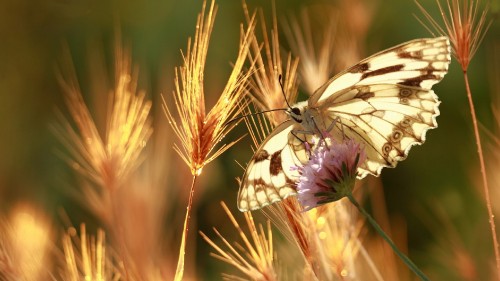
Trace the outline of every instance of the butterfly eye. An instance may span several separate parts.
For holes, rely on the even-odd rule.
[[[296,107],[292,108],[291,109],[291,113],[290,115],[296,122],[301,123],[302,123],[302,118],[300,109]]]

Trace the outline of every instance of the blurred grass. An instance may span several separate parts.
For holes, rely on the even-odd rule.
[[[65,111],[61,92],[54,75],[54,67],[60,58],[63,46],[67,44],[72,54],[82,90],[92,110],[104,117],[99,106],[101,99],[92,94],[93,87],[89,80],[96,68],[94,58],[103,51],[108,72],[112,70],[113,37],[117,29],[121,30],[122,38],[131,48],[134,62],[138,63],[140,73],[139,88],[147,90],[149,97],[158,105],[160,92],[169,98],[173,88],[173,68],[181,63],[180,49],[185,49],[188,36],[193,36],[196,17],[202,1],[171,1],[165,0],[129,1],[28,1],[0,0],[0,209],[6,213],[17,201],[27,201],[39,205],[58,220],[58,208],[63,207],[75,223],[92,219],[85,207],[75,206],[65,190],[77,184],[72,172],[53,150],[63,150],[48,126],[55,121],[55,108]],[[416,263],[428,266],[427,249],[441,229],[427,229],[418,212],[423,208],[432,213],[432,204],[438,204],[445,209],[467,247],[478,259],[491,261],[487,231],[487,218],[481,193],[475,186],[479,181],[479,169],[464,89],[458,65],[454,60],[448,75],[434,89],[442,101],[439,128],[430,132],[424,146],[413,148],[408,159],[400,164],[397,169],[385,169],[382,178],[389,214],[404,216],[408,229],[410,250],[420,254],[415,259]],[[195,198],[198,203],[196,228],[204,231],[212,227],[225,228],[219,218],[224,217],[219,201],[224,200],[234,211],[238,186],[234,178],[242,175],[243,171],[235,162],[246,163],[253,153],[248,148],[251,141],[246,138],[205,169]],[[212,104],[221,91],[237,53],[239,24],[244,20],[240,1],[221,0],[208,55],[205,84],[208,104]],[[375,16],[368,35],[366,50],[367,55],[411,39],[431,36],[414,18],[412,14],[420,15],[413,2],[392,0],[377,2]],[[492,47],[500,41],[500,26],[497,20],[492,25],[469,70],[479,121],[490,131],[495,125],[491,109],[493,100],[498,100],[497,93],[490,93],[491,83],[499,83],[499,72],[495,76],[488,72],[490,64],[500,63],[490,60]],[[208,247],[197,237],[189,247],[198,246],[197,261],[199,275],[218,276],[222,265],[208,256]],[[298,11],[303,4],[318,3],[313,1],[290,1],[278,0],[278,17]],[[268,15],[271,5],[265,0],[249,1],[250,7],[262,6]],[[226,138],[230,140],[245,132],[245,127],[241,126]],[[190,172],[181,165],[179,178]],[[492,1],[493,12],[498,13],[498,1]],[[433,1],[422,1],[425,6],[431,6]],[[481,235],[484,244],[479,244],[477,235]],[[155,113],[155,118],[165,118],[160,114]],[[165,161],[178,161],[175,156]],[[183,210],[183,204],[179,202],[179,209]]]

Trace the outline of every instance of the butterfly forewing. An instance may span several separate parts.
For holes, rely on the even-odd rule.
[[[447,72],[451,58],[449,40],[445,37],[413,40],[376,54],[338,74],[317,90],[308,101],[307,105],[300,103],[294,106],[300,108],[304,122],[300,123],[290,119],[280,125],[266,138],[249,163],[241,184],[238,199],[238,206],[241,211],[255,210],[292,195],[296,194],[295,185],[299,178],[297,169],[308,161],[309,150],[305,146],[313,146],[319,137],[319,132],[327,131],[335,140],[353,139],[364,147],[368,159],[358,170],[360,179],[368,174],[379,175],[383,167],[395,167],[398,161],[405,160],[412,145],[424,143],[427,130],[437,127],[436,118],[439,114],[439,102],[431,87],[442,79]]]
[[[430,89],[432,85],[440,81],[447,72],[450,59],[450,46],[447,37],[439,37],[428,39],[418,39],[410,41],[383,51],[363,60],[357,64],[338,74],[317,90],[309,100],[309,106],[313,106],[317,103],[322,101],[354,85],[364,85],[383,84],[387,83],[418,87],[425,89]]]

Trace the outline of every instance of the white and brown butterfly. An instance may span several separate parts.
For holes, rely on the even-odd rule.
[[[362,178],[369,174],[378,176],[383,167],[395,167],[398,161],[404,160],[407,156],[411,146],[424,143],[427,130],[437,127],[436,118],[439,114],[438,106],[440,102],[431,87],[442,79],[447,72],[451,58],[449,40],[445,37],[426,39],[416,39],[380,52],[366,59],[338,74],[317,90],[308,100],[294,105],[287,112],[290,118],[277,126],[258,148],[248,165],[241,182],[238,198],[238,208],[242,211],[255,210],[296,194],[295,186],[300,176],[296,168],[305,164],[308,160],[308,153],[305,143],[313,144],[320,134],[326,132],[334,138],[340,139],[344,138],[353,139],[364,146],[367,159],[358,170],[358,177]]]

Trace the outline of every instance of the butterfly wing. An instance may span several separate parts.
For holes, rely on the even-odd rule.
[[[341,93],[345,90],[353,86],[381,84],[393,84],[420,88],[430,90],[433,85],[441,80],[447,72],[451,57],[450,52],[450,44],[447,37],[437,37],[439,38],[419,39],[413,40],[385,50],[371,56],[333,77],[313,94],[309,100],[309,107],[314,107],[319,103],[331,97]]]
[[[335,121],[335,128],[330,132],[338,139],[347,138],[356,140],[356,142],[363,144],[368,159],[358,170],[360,179],[368,174],[379,175],[383,167],[395,167],[398,161],[404,160],[407,156],[411,147],[424,142],[427,130],[437,127],[436,118],[439,114],[438,106],[440,103],[432,90],[395,84],[378,84],[367,86],[354,86],[339,93],[325,100],[320,107],[327,124]]]
[[[309,107],[314,108],[321,108],[323,112],[323,118],[335,122],[337,130],[331,130],[338,137],[352,138],[366,146],[367,162],[359,168],[359,177],[362,178],[368,174],[379,175],[383,167],[395,167],[398,161],[404,160],[408,154],[411,147],[424,142],[426,133],[429,129],[437,127],[436,118],[439,114],[439,102],[437,97],[431,89],[432,85],[439,82],[447,72],[451,58],[449,40],[445,37],[426,39],[419,39],[407,42],[374,55],[351,67],[333,78],[316,92],[309,101]]]
[[[299,177],[296,167],[302,165],[308,160],[304,146],[296,137],[291,134],[292,130],[297,131],[301,129],[299,124],[292,120],[288,120],[277,126],[269,136],[262,143],[250,161],[243,176],[238,195],[238,208],[242,211],[255,210],[281,200],[291,195],[296,195],[295,184]]]

